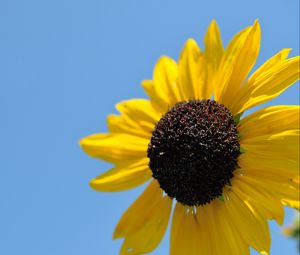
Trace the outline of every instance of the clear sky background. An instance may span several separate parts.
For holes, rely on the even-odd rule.
[[[144,187],[120,193],[101,193],[90,190],[88,181],[109,168],[109,164],[87,157],[78,146],[78,140],[89,134],[106,131],[106,115],[115,112],[114,105],[121,100],[145,96],[140,85],[141,80],[151,77],[154,64],[161,54],[165,54],[177,59],[186,39],[193,36],[202,46],[204,33],[211,20],[215,18],[219,24],[225,46],[234,34],[258,18],[262,28],[262,45],[258,65],[284,47],[293,47],[292,56],[299,54],[299,0],[275,0],[271,1],[251,0],[204,1],[144,0],[109,1],[93,0],[78,1],[74,0],[1,0],[0,5],[0,139],[0,255],[117,255],[122,241],[112,241],[113,230],[123,212],[138,196]],[[281,229],[271,222],[272,240],[273,238],[271,255],[296,255],[296,243],[282,236]],[[299,88],[297,84],[269,104],[298,104]],[[158,255],[168,255],[169,234],[153,254]],[[286,225],[292,220],[293,210],[286,210]]]

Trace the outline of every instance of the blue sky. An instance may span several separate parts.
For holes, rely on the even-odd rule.
[[[108,164],[88,157],[79,149],[78,140],[88,134],[106,131],[105,115],[115,112],[114,105],[121,100],[138,97],[146,97],[140,86],[141,79],[151,78],[153,66],[160,55],[165,54],[177,59],[185,40],[191,36],[201,44],[205,31],[211,20],[215,18],[220,26],[225,45],[234,34],[258,18],[262,27],[263,37],[258,65],[284,47],[293,47],[292,56],[299,54],[299,0],[247,1],[228,0],[224,1],[202,1],[190,0],[184,1],[164,0],[140,1],[53,0],[49,1],[31,0],[5,0],[0,2],[0,88],[1,143],[0,152],[0,204],[0,254],[11,255],[25,254],[30,255],[114,255],[118,253],[122,241],[112,241],[111,237],[115,226],[122,213],[135,199],[144,187],[120,193],[98,193],[89,188],[88,183],[90,179],[108,169]],[[280,234],[281,229],[271,222],[271,228],[273,241],[271,255],[296,255],[296,244]],[[299,91],[298,83],[269,104],[298,104]],[[153,255],[168,254],[168,234]],[[293,210],[286,210],[286,224],[292,220]]]

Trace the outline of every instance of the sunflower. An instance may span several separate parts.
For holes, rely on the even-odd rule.
[[[280,225],[284,221],[284,206],[299,208],[299,106],[283,105],[266,107],[241,118],[242,114],[249,109],[273,99],[299,79],[299,56],[288,59],[289,49],[284,49],[269,59],[253,73],[249,75],[259,53],[261,32],[258,22],[236,34],[228,46],[224,49],[217,24],[212,20],[204,40],[205,48],[202,52],[193,38],[187,41],[180,56],[178,63],[166,56],[161,57],[154,68],[153,79],[143,81],[142,85],[150,99],[133,99],[116,104],[119,115],[109,115],[107,120],[109,132],[89,136],[81,140],[80,144],[85,152],[91,156],[115,164],[112,169],[92,180],[89,185],[96,190],[110,192],[130,189],[149,181],[147,188],[122,216],[114,232],[114,238],[125,238],[120,253],[124,255],[135,255],[149,253],[156,248],[165,234],[169,221],[171,221],[170,242],[170,255],[241,255],[250,254],[250,246],[262,254],[269,254],[271,240],[267,220],[276,220]]]

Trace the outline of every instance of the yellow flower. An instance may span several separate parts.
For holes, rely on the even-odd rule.
[[[214,20],[209,27],[204,40],[206,48],[202,52],[193,38],[187,41],[178,62],[164,56],[159,59],[154,69],[153,79],[144,81],[142,85],[150,99],[133,99],[119,103],[115,106],[121,115],[109,115],[107,120],[109,130],[108,134],[97,134],[84,138],[80,143],[85,152],[91,156],[105,160],[114,164],[112,169],[90,181],[91,187],[100,191],[119,191],[133,188],[150,180],[149,186],[124,214],[116,227],[114,238],[125,238],[120,253],[133,255],[149,253],[157,247],[164,235],[171,216],[170,255],[177,255],[234,255],[249,254],[249,246],[264,254],[269,254],[271,240],[267,220],[273,219],[282,224],[284,217],[283,206],[299,208],[299,106],[289,106],[285,105],[266,107],[240,119],[246,110],[275,98],[299,79],[299,57],[287,58],[291,49],[284,49],[271,58],[248,77],[259,53],[261,32],[258,22],[238,33],[224,50],[217,24]]]

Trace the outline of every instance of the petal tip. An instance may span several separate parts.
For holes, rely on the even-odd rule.
[[[105,192],[106,191],[105,189],[101,189],[101,186],[99,185],[99,181],[96,180],[98,179],[93,178],[95,179],[91,179],[89,183],[90,188],[94,189],[93,190]]]
[[[94,180],[93,178],[91,181],[90,179],[89,186],[92,188],[94,188],[95,185]]]
[[[196,39],[190,38],[186,40],[185,44],[185,48],[189,48],[196,47],[198,48],[198,44],[197,43],[195,40]]]
[[[81,139],[78,141],[79,146],[83,149],[84,149],[87,143],[87,139],[89,138],[86,137]]]
[[[213,19],[210,23],[208,30],[212,29],[213,30],[219,30],[219,27],[217,22],[216,19]]]
[[[259,31],[259,33],[261,29],[260,24],[257,18],[254,22],[253,26],[253,30],[255,31]]]
[[[216,19],[212,19],[209,25],[209,28],[212,27],[218,26],[217,25]]]
[[[113,241],[114,240],[118,239],[122,237],[120,234],[121,233],[117,233],[119,232],[118,227],[116,227],[112,236]]]
[[[151,80],[142,80],[141,85],[143,88],[148,88],[152,86],[153,86],[153,81]]]

